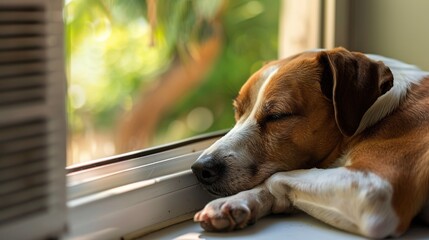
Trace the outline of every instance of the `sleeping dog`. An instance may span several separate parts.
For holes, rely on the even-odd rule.
[[[425,221],[429,221],[429,73],[399,61],[375,55],[350,52],[342,47],[331,50],[306,52],[282,60],[271,62],[251,76],[243,86],[234,102],[236,124],[227,134],[207,149],[192,166],[192,170],[205,189],[214,194],[223,197],[209,203],[193,217],[207,231],[228,231],[242,228],[271,213],[286,213],[299,209],[318,219],[343,230],[373,238],[401,235],[407,230],[413,218],[418,215]]]

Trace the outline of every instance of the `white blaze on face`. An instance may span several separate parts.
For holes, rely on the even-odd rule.
[[[243,141],[245,141],[249,138],[256,137],[258,126],[257,128],[256,114],[263,105],[264,99],[263,100],[265,91],[271,80],[278,70],[278,66],[274,65],[267,68],[261,75],[261,80],[262,84],[260,88],[256,97],[256,100],[249,115],[246,118],[245,115],[237,121],[236,125],[223,137],[216,142],[214,144],[204,151],[203,155],[207,154],[211,154],[218,150],[222,151],[222,156],[230,156],[228,155],[240,156],[239,159],[250,159],[250,156],[247,157],[248,153],[243,146]]]

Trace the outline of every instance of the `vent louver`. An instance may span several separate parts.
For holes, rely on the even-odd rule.
[[[45,44],[47,36],[45,15],[46,10],[43,5],[39,6],[31,6],[27,5],[19,6],[12,6],[0,6],[0,107],[15,107],[14,105],[30,102],[36,103],[44,100],[46,87],[47,53]],[[38,38],[38,42],[32,42],[31,38]]]
[[[62,45],[61,1],[45,0],[12,0],[0,2],[0,200],[0,238],[11,239],[29,239],[55,237],[64,230],[65,218],[65,177],[64,173],[65,157],[65,131],[64,108],[65,84],[63,64]]]
[[[8,125],[0,126],[0,131],[2,134],[0,137],[0,200],[0,224],[5,223],[31,215],[46,212],[49,208],[49,191],[49,181],[48,176],[49,166],[47,152],[48,148],[46,126],[46,120],[36,120],[36,121],[17,123],[13,125]]]

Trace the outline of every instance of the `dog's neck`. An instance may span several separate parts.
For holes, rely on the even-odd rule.
[[[355,135],[360,133],[369,127],[375,124],[382,119],[387,116],[397,108],[405,97],[411,85],[418,84],[425,76],[429,76],[429,72],[424,72],[414,65],[410,65],[397,60],[377,55],[370,54],[366,54],[367,57],[376,61],[381,61],[390,68],[394,78],[394,86],[385,94],[378,98],[374,104],[370,107],[364,115],[356,132]]]

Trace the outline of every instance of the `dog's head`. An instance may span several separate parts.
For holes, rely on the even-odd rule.
[[[283,60],[271,62],[254,74],[243,86],[234,102],[236,125],[223,137],[206,150],[192,166],[193,172],[206,189],[215,195],[229,195],[254,187],[262,182],[275,172],[316,167],[328,158],[336,158],[333,153],[343,138],[352,136],[356,131],[364,114],[377,98],[389,90],[393,85],[393,77],[390,71],[383,63],[370,60],[362,54],[350,52],[341,48],[328,51],[302,53]]]

